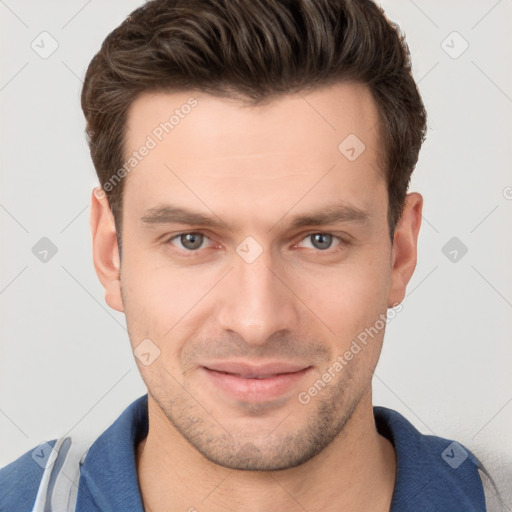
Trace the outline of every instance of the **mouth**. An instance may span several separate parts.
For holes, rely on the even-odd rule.
[[[271,363],[257,366],[245,363],[219,362],[202,366],[201,369],[210,384],[225,394],[238,400],[253,402],[264,402],[281,397],[291,391],[311,370],[312,366],[299,365],[287,363]]]

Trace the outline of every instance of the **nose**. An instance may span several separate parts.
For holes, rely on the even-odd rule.
[[[264,345],[270,337],[277,334],[283,334],[297,329],[300,316],[298,309],[300,303],[289,288],[293,289],[292,283],[286,283],[291,280],[285,273],[283,268],[272,265],[272,259],[269,251],[265,251],[254,261],[250,264],[237,255],[234,255],[234,267],[227,277],[227,282],[218,301],[218,320],[221,329],[233,332],[242,337],[246,343],[254,345]]]

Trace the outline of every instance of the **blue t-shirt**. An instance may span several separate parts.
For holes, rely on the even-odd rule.
[[[382,407],[374,407],[374,415],[378,432],[390,440],[395,449],[397,458],[397,472],[391,512],[482,512],[486,510],[483,487],[478,471],[479,463],[472,453],[456,442],[433,436],[423,435],[398,412]],[[121,415],[92,445],[81,468],[76,510],[80,512],[144,512],[136,469],[136,448],[139,442],[148,435],[148,419],[147,394],[129,405]],[[35,448],[0,470],[0,512],[27,512],[32,510],[43,471],[43,466],[37,463],[37,457],[56,443],[53,441]]]

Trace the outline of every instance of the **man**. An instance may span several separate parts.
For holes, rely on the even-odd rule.
[[[399,308],[415,266],[423,197],[406,191],[425,135],[426,113],[411,74],[408,50],[400,35],[372,1],[312,0],[227,0],[223,2],[154,0],[135,11],[108,36],[87,70],[82,97],[91,154],[102,187],[92,193],[91,216],[95,266],[109,306],[125,313],[132,349],[149,394],[134,402],[109,429],[96,439],[64,438],[51,443],[53,450],[44,470],[32,462],[31,451],[1,471],[2,510],[299,511],[487,510],[477,458],[459,443],[421,434],[399,413],[372,405],[371,381],[380,353],[388,314]]]

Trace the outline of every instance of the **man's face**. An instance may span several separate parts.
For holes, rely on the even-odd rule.
[[[379,356],[383,336],[382,319],[388,307],[402,299],[403,289],[393,285],[393,251],[387,221],[388,198],[384,173],[379,165],[382,149],[377,135],[378,113],[368,89],[356,84],[340,84],[307,94],[286,96],[256,107],[200,93],[144,94],[133,103],[128,116],[127,156],[146,143],[149,134],[157,143],[128,176],[124,190],[121,277],[122,299],[109,297],[110,304],[125,312],[133,350],[146,340],[144,356],[151,364],[138,363],[151,398],[160,408],[163,417],[209,460],[234,469],[274,470],[301,464],[322,450],[339,434],[362,398],[369,395],[371,378]],[[192,97],[198,102],[158,141],[154,130]],[[344,356],[356,340],[360,350],[352,348],[353,358]],[[364,345],[360,334],[373,328]],[[210,220],[185,218],[187,212]]]

